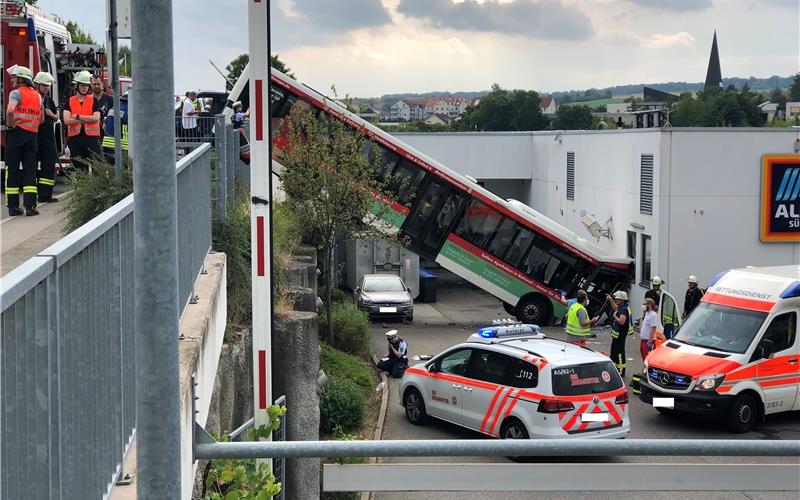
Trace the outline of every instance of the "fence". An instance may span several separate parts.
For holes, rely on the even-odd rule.
[[[133,195],[128,197],[3,277],[0,302],[0,497],[48,499],[100,498],[107,493],[121,471],[121,464],[135,431],[135,376],[133,268],[134,264]],[[210,146],[202,145],[177,163],[179,301],[183,306],[193,297],[193,288],[211,244],[210,177]]]

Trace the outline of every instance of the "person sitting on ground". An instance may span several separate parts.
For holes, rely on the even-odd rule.
[[[377,364],[377,368],[382,371],[388,372],[393,378],[401,378],[408,366],[407,347],[406,341],[399,337],[396,329],[385,333],[388,343],[388,352],[387,356],[380,360]]]

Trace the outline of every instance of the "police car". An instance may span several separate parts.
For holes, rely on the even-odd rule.
[[[431,416],[495,437],[517,439],[538,438],[624,438],[630,431],[628,412],[628,391],[609,358],[590,349],[547,337],[540,333],[537,325],[489,326],[472,335],[465,342],[452,347],[424,363],[408,368],[401,381],[400,395],[407,419],[413,424],[422,425]]]

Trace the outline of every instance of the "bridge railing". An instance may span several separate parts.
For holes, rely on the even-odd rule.
[[[134,264],[133,195],[129,196],[11,272],[1,280],[0,301],[0,498],[82,499],[103,498],[115,481],[135,431]],[[177,163],[179,301],[182,311],[194,295],[193,288],[211,246],[210,145],[200,146]]]

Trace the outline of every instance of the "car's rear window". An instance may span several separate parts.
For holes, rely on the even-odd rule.
[[[613,364],[609,361],[598,362],[552,368],[553,395],[569,396],[592,394],[606,392],[619,389],[623,384]]]

